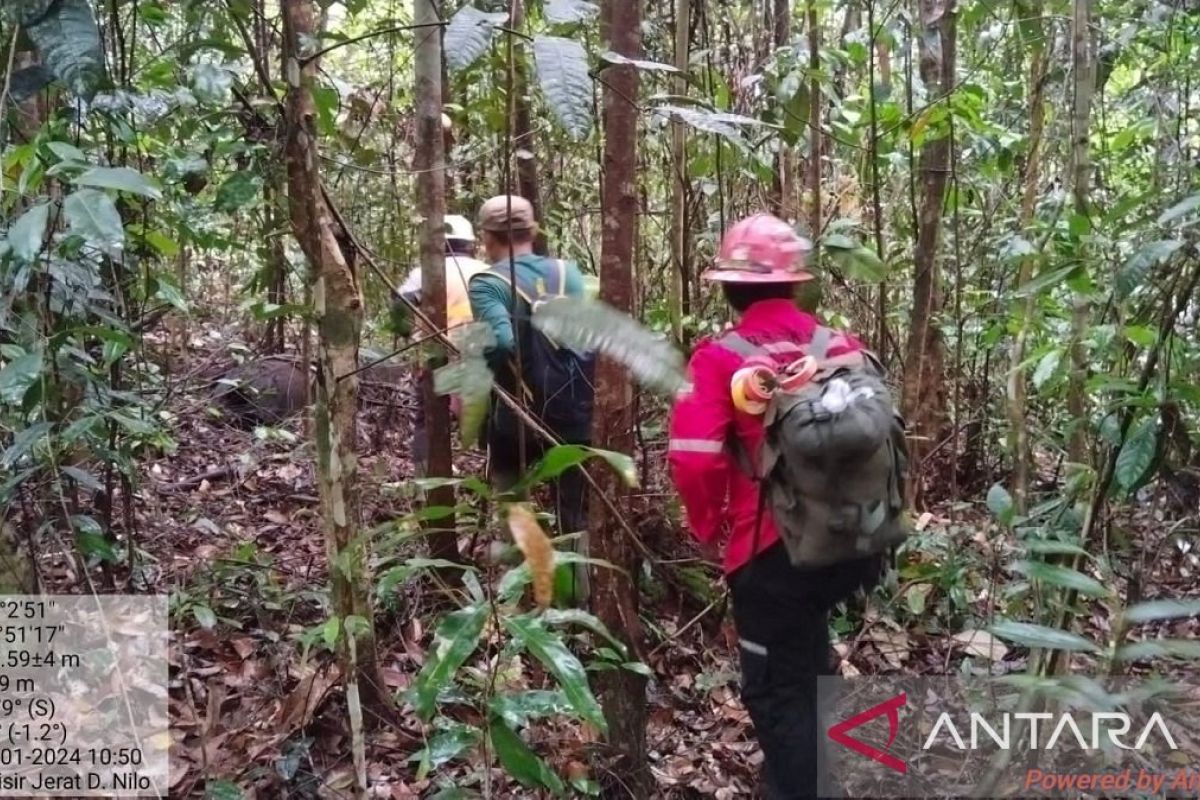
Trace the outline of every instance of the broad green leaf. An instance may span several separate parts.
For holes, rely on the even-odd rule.
[[[1158,339],[1158,330],[1143,326],[1126,326],[1122,332],[1127,339],[1140,347],[1147,348],[1152,347]]]
[[[629,58],[613,51],[607,51],[601,54],[599,58],[601,62],[613,65],[631,65],[640,70],[670,72],[679,72],[679,69],[669,64],[645,60]]]
[[[722,137],[742,150],[748,149],[748,144],[738,124],[726,119],[720,114],[703,109],[682,107],[673,105],[665,105],[653,108],[651,113],[670,119],[674,118],[695,129]]]
[[[26,456],[33,452],[35,448],[47,435],[51,429],[51,424],[47,422],[40,422],[29,426],[22,430],[14,436],[11,443],[0,457],[0,469],[8,470],[13,467]]]
[[[1180,240],[1162,240],[1146,244],[1131,255],[1118,271],[1115,284],[1117,299],[1125,299],[1146,282],[1150,270],[1155,266],[1167,260],[1185,244]]]
[[[1040,359],[1032,377],[1032,381],[1035,389],[1040,389],[1054,377],[1058,370],[1063,356],[1063,349],[1055,348],[1048,352]]]
[[[557,478],[566,471],[596,457],[604,459],[618,474],[627,485],[636,487],[637,481],[636,466],[632,458],[621,453],[578,445],[557,445],[549,449],[533,469],[520,483],[521,490],[527,489]]]
[[[834,249],[830,254],[833,258],[845,272],[850,279],[860,282],[876,283],[886,278],[886,266],[873,249],[861,245],[857,245],[848,250]]]
[[[469,3],[461,8],[451,19],[445,30],[443,41],[446,64],[450,70],[456,72],[468,67],[488,50],[495,28],[507,20],[507,13],[484,13]]]
[[[1034,580],[1060,587],[1074,590],[1088,597],[1099,598],[1110,596],[1112,591],[1094,578],[1069,567],[1040,561],[1020,561],[1013,565],[1014,570]]]
[[[72,144],[65,142],[49,142],[46,146],[54,155],[59,157],[59,160],[79,164],[84,164],[88,163],[88,156],[81,150]]]
[[[578,715],[604,733],[608,730],[604,715],[589,686],[586,671],[576,656],[567,649],[559,636],[549,631],[536,619],[526,615],[503,618],[503,624],[508,633],[541,662],[556,678],[564,694]]]
[[[682,355],[665,338],[650,331],[628,316],[601,302],[561,298],[544,303],[533,314],[533,324],[555,342],[582,351],[597,351],[624,365],[641,385],[652,391],[672,397],[686,385]]]
[[[490,711],[514,729],[523,726],[531,719],[568,713],[572,709],[563,692],[555,690],[530,690],[521,692],[501,694],[493,698],[490,705]]]
[[[1183,200],[1161,214],[1157,221],[1159,225],[1165,225],[1200,208],[1200,194],[1195,194]]]
[[[42,62],[54,77],[65,85],[73,94],[90,100],[104,76],[104,53],[91,4],[88,0],[59,0],[46,6],[45,13],[34,19],[26,18],[23,24],[25,33],[40,53]]]
[[[1114,655],[1115,661],[1132,661],[1161,658],[1200,659],[1200,640],[1192,639],[1155,639],[1127,644],[1119,648]]]
[[[333,650],[337,643],[341,630],[341,622],[339,618],[335,616],[327,620],[322,629],[322,638],[327,648]]]
[[[1100,649],[1091,641],[1074,633],[1041,625],[1007,620],[1003,620],[992,625],[989,629],[991,633],[999,637],[1027,647],[1059,650],[1096,652]]]
[[[431,736],[425,748],[409,757],[409,761],[417,761],[421,763],[420,769],[426,773],[460,757],[466,752],[479,744],[482,734],[477,728],[461,723],[451,723]],[[423,779],[423,775],[418,774],[418,780]]]
[[[1032,554],[1045,555],[1055,554],[1060,555],[1078,555],[1093,559],[1094,557],[1079,545],[1074,543],[1054,540],[1027,540],[1021,542],[1021,546],[1028,552]]]
[[[599,619],[592,614],[581,609],[547,609],[540,618],[546,625],[579,625],[601,636],[610,642],[624,658],[627,654],[627,649],[624,643],[617,639]]]
[[[240,171],[234,173],[227,178],[217,190],[214,206],[217,211],[233,212],[255,201],[261,193],[262,179],[254,173],[245,171]]]
[[[12,223],[8,231],[7,240],[13,254],[18,259],[24,262],[32,262],[41,251],[49,219],[50,204],[46,203],[39,203],[26,211]]]
[[[852,250],[860,244],[845,234],[835,232],[827,234],[821,238],[820,243],[827,248],[835,250]]]
[[[80,235],[89,243],[111,256],[115,256],[122,249],[124,242],[124,231],[120,216],[112,199],[104,192],[96,189],[84,188],[76,191],[66,197],[63,203],[63,212],[71,232]]]
[[[206,605],[194,605],[191,610],[194,618],[199,625],[204,628],[210,630],[216,626],[217,622],[217,617],[210,607]]]
[[[220,780],[208,782],[205,789],[205,800],[243,800],[244,795],[241,789],[234,782],[227,780]]]
[[[347,635],[353,639],[357,640],[371,633],[371,622],[364,617],[359,615],[350,615],[345,618],[344,627]]]
[[[162,192],[155,181],[128,167],[92,167],[72,180],[76,185],[97,188],[112,189],[142,196],[155,200],[162,199]]]
[[[587,55],[580,43],[571,39],[548,36],[536,36],[533,42],[534,59],[541,90],[551,111],[566,131],[576,140],[585,140],[592,128],[593,97],[592,80],[589,74]]]
[[[30,387],[40,378],[43,366],[43,360],[40,352],[32,352],[20,356],[7,363],[0,371],[0,401],[14,405],[19,405]]]
[[[438,695],[450,682],[459,669],[476,649],[491,610],[487,604],[476,604],[447,614],[437,628],[431,650],[410,691],[410,698],[415,710],[421,718],[427,720],[433,716]]]
[[[99,491],[103,489],[103,486],[97,477],[88,471],[74,466],[63,466],[59,468],[61,473],[72,480],[81,487],[89,491]]]
[[[72,525],[75,531],[75,540],[81,554],[87,559],[95,559],[112,564],[119,563],[121,558],[112,541],[105,536],[101,527],[93,518],[83,515],[76,515],[71,518]]]
[[[1072,273],[1079,269],[1079,265],[1073,264],[1069,266],[1043,272],[1015,290],[1014,295],[1019,298],[1039,294],[1047,289],[1061,284],[1070,277]]]
[[[1012,498],[1007,489],[1000,483],[995,483],[989,490],[986,497],[987,508],[1002,525],[1011,525],[1014,513],[1014,507]]]
[[[1122,616],[1127,623],[1133,624],[1200,616],[1200,599],[1162,599],[1139,603],[1126,609]]]
[[[562,794],[566,789],[560,777],[535,753],[525,743],[502,719],[494,717],[490,720],[489,731],[493,747],[499,760],[506,772],[528,788],[545,788],[556,794]]]
[[[914,583],[909,586],[904,595],[907,605],[912,614],[916,616],[922,615],[925,611],[928,598],[933,588],[932,584],[928,583]]]
[[[1123,444],[1117,458],[1114,476],[1119,487],[1126,492],[1136,491],[1150,477],[1149,473],[1153,465],[1158,445],[1158,414],[1152,414],[1139,422]]]
[[[319,130],[322,135],[333,136],[337,134],[337,118],[340,101],[340,95],[337,89],[332,86],[319,85],[313,87],[312,92],[314,104],[318,112],[319,122]]]
[[[154,297],[167,303],[183,312],[187,312],[189,308],[188,302],[174,282],[174,279],[162,273],[158,273],[153,277]]]
[[[554,24],[570,24],[582,22],[586,22],[599,13],[599,7],[594,3],[587,0],[547,0],[544,13],[547,22]]]

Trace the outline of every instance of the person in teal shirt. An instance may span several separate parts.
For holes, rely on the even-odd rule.
[[[488,324],[496,342],[485,354],[499,386],[526,399],[526,408],[566,443],[587,444],[590,440],[593,394],[590,356],[553,348],[530,324],[533,303],[545,295],[558,295],[582,299],[587,293],[585,281],[576,264],[535,254],[534,247],[538,226],[531,203],[522,197],[501,195],[487,200],[480,209],[478,223],[485,260],[492,264],[490,270],[473,275],[469,283],[469,297],[474,320]],[[504,492],[519,480],[521,472],[540,457],[547,447],[542,439],[524,426],[506,405],[493,401],[487,424],[488,468],[492,484]],[[584,477],[579,470],[570,470],[554,485],[560,529],[564,533],[582,532],[586,526]],[[512,281],[515,273],[517,293],[515,308]],[[526,464],[520,464],[522,437]],[[516,369],[519,341],[521,374]]]

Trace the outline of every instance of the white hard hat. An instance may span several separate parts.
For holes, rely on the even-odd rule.
[[[477,241],[472,226],[468,219],[459,215],[447,215],[444,219],[446,227],[445,239],[473,242]]]

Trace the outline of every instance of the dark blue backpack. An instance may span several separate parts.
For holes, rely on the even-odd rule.
[[[567,441],[586,441],[589,437],[594,398],[595,354],[559,345],[533,326],[530,319],[540,304],[553,299],[567,296],[566,286],[567,266],[564,261],[556,259],[551,261],[555,268],[531,281],[518,270],[516,292],[519,299],[516,326],[520,344],[521,382],[519,389],[524,406],[557,435]],[[485,274],[493,275],[512,285],[512,271],[508,262],[492,265]]]

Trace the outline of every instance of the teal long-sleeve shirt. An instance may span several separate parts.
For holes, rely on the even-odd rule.
[[[488,361],[494,368],[516,352],[516,337],[510,314],[513,299],[512,290],[507,280],[495,275],[481,273],[472,277],[469,286],[469,296],[473,317],[477,321],[486,323],[491,329],[495,339],[495,345],[487,353]],[[532,254],[526,254],[514,258],[518,284],[535,284],[539,278],[547,281],[557,269],[554,259]],[[572,262],[566,262],[565,279],[565,294],[571,297],[582,297],[584,293],[584,282],[577,265]],[[509,261],[500,262],[500,267],[504,274],[508,275]]]

